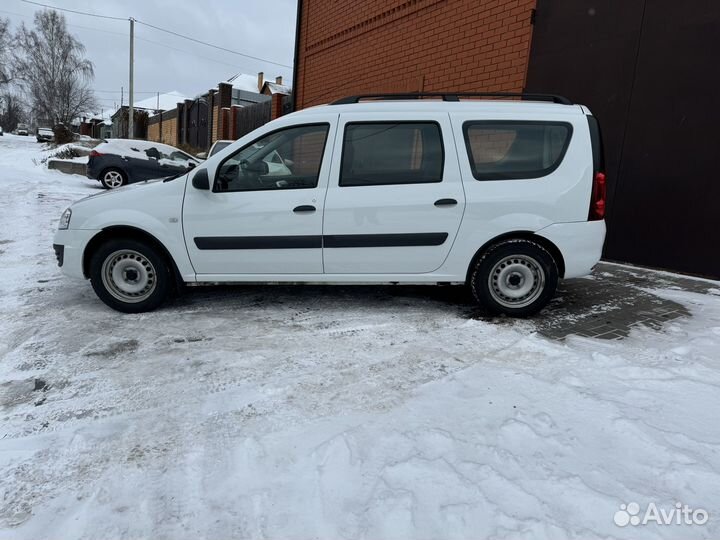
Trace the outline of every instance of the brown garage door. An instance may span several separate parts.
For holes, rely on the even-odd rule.
[[[717,171],[720,117],[720,70],[716,69],[720,40],[720,2],[710,0],[686,2],[666,0],[538,0],[526,91],[558,92],[590,107],[603,128],[609,178],[608,238],[605,254],[607,258],[720,278],[720,243],[717,236],[720,231],[720,182]]]

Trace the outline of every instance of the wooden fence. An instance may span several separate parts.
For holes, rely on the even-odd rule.
[[[269,101],[244,107],[232,107],[235,115],[234,121],[232,124],[234,127],[234,132],[230,138],[237,139],[249,133],[259,127],[270,121],[271,117],[271,102]]]

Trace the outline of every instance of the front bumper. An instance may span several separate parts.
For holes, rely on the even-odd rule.
[[[62,273],[70,277],[81,279],[85,278],[83,270],[83,256],[86,247],[90,240],[100,231],[98,230],[78,230],[68,229],[56,231],[53,242],[53,247],[55,251]]]

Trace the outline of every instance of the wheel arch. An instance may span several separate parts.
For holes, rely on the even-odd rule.
[[[487,251],[491,247],[496,244],[505,240],[516,239],[521,239],[530,240],[540,245],[548,251],[553,258],[558,268],[559,277],[563,278],[565,274],[565,263],[564,258],[559,248],[551,241],[530,231],[514,231],[499,235],[488,241],[479,248],[473,256],[467,269],[466,278],[466,283],[470,282],[472,271],[476,263]]]
[[[84,277],[89,279],[90,271],[90,261],[94,252],[107,240],[119,238],[126,238],[145,242],[157,249],[170,265],[177,285],[184,283],[176,263],[169,251],[161,241],[151,234],[144,230],[136,227],[124,225],[117,225],[104,228],[89,241],[84,250],[82,260],[82,268]]]

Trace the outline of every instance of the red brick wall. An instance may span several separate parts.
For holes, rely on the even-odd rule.
[[[303,0],[300,27],[296,91],[298,108],[329,102],[342,96],[368,92],[449,91],[522,91],[525,81],[532,30],[531,13],[535,6],[534,0]]]

